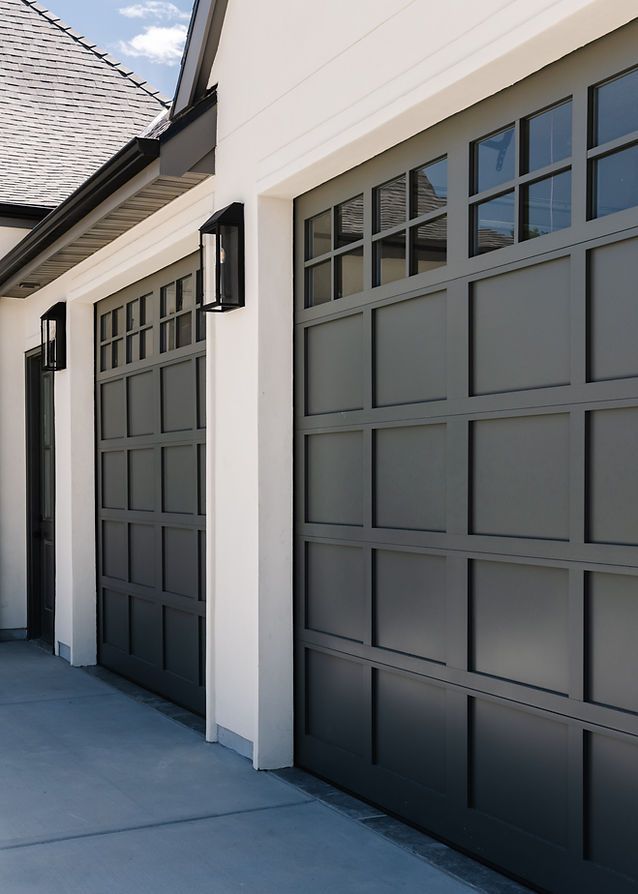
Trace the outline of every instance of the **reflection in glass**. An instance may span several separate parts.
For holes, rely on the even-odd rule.
[[[100,322],[100,337],[101,341],[107,340],[110,336],[110,328],[111,314],[108,312],[101,315]]]
[[[417,217],[423,214],[434,211],[446,205],[447,199],[447,157],[426,165],[411,172],[411,218]]]
[[[306,306],[308,307],[317,305],[331,301],[331,262],[328,260],[312,267],[306,269]]]
[[[497,186],[513,179],[515,175],[515,150],[514,127],[512,126],[474,143],[474,153],[475,177],[474,192],[480,192]]]
[[[474,236],[474,254],[481,254],[514,244],[514,231],[515,209],[514,192],[512,191],[496,198],[478,204],[474,210],[475,221]]]
[[[336,269],[336,291],[335,298],[341,298],[363,291],[363,246],[335,257]]]
[[[174,282],[160,288],[160,312],[162,317],[176,313],[176,283]]]
[[[638,144],[622,150],[602,157],[594,163],[594,215],[598,217],[617,212],[638,205]]]
[[[316,257],[330,251],[332,241],[331,212],[328,210],[306,221],[306,260]]]
[[[412,242],[411,259],[411,275],[422,273],[439,267],[446,264],[447,256],[447,216],[444,215],[423,225],[413,228],[411,235]]]
[[[139,323],[138,312],[138,303],[137,299],[127,303],[126,312],[127,319],[126,324],[127,331],[137,328]]]
[[[400,176],[377,187],[373,191],[374,219],[374,232],[379,232],[401,224],[406,220],[406,179],[404,174]]]
[[[122,334],[123,328],[123,307],[120,307],[112,311],[112,336]]]
[[[114,369],[122,365],[123,359],[123,352],[122,339],[118,339],[111,344],[112,352],[112,368]]]
[[[594,92],[595,145],[601,144],[638,130],[638,68],[633,71],[599,86]]]
[[[571,136],[571,114],[572,102],[568,101],[527,119],[525,128],[526,140],[526,172],[536,170],[571,156],[572,151]]]
[[[363,238],[363,195],[359,195],[337,206],[335,210],[336,214],[336,234],[335,243],[336,247],[341,247],[357,241]]]
[[[152,334],[152,330],[148,329],[146,330],[142,330],[140,334],[140,343],[139,354],[141,361],[152,354],[151,340]]]
[[[191,313],[188,312],[177,317],[176,322],[176,347],[178,348],[191,344]]]
[[[193,278],[191,274],[178,280],[177,281],[177,286],[176,307],[177,311],[192,307],[193,303]]]
[[[544,235],[571,226],[571,171],[566,171],[559,174],[531,184],[524,191],[524,212],[523,239],[529,239]]]
[[[111,351],[110,344],[101,347],[100,352],[100,369],[102,372],[107,371],[110,367],[110,363]]]
[[[405,230],[397,234],[379,240],[374,243],[374,286],[380,286],[406,277],[406,245]]]
[[[136,361],[138,358],[136,355],[136,348],[138,341],[138,334],[127,335],[126,342],[126,362],[129,363]]]

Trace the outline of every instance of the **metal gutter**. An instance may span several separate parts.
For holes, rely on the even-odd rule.
[[[34,205],[24,205],[13,203],[0,203],[0,219],[13,219],[21,221],[29,221],[35,224],[52,212],[53,208],[44,206]]]

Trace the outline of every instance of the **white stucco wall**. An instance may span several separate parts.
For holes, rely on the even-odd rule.
[[[7,254],[12,248],[28,234],[30,230],[28,228],[16,227],[6,227],[0,226],[0,258]]]
[[[70,646],[73,663],[91,662],[95,657],[95,583],[93,498],[92,365],[92,304],[196,249],[198,226],[213,210],[235,200],[246,203],[246,308],[208,320],[208,656],[208,735],[214,740],[217,724],[254,743],[254,763],[260,767],[282,766],[292,761],[292,221],[294,197],[627,22],[636,15],[635,0],[486,0],[481,4],[460,0],[435,5],[429,0],[326,0],[318,5],[289,0],[230,0],[218,56],[209,82],[219,84],[217,175],[26,301],[0,300],[0,347],[0,410],[0,525],[17,525],[0,540],[0,627],[24,625],[24,473],[16,481],[15,468],[24,459],[23,378],[24,351],[37,344],[39,315],[58,299],[69,302],[70,369],[56,375],[58,510],[58,639]]]

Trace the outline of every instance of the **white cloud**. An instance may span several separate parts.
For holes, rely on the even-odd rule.
[[[128,18],[140,19],[153,18],[159,20],[167,20],[171,21],[180,20],[190,20],[190,13],[180,9],[173,3],[166,0],[144,0],[144,2],[133,4],[119,9],[120,14]]]
[[[141,33],[126,41],[120,41],[118,48],[123,55],[131,57],[142,57],[147,59],[151,62],[172,66],[178,64],[181,60],[187,32],[186,25],[178,24],[166,27],[158,26],[149,26]]]

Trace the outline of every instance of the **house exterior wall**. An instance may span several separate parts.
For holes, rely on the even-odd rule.
[[[197,227],[215,209],[234,201],[244,201],[246,230],[246,308],[208,320],[208,503],[207,727],[210,740],[217,738],[218,726],[252,743],[254,765],[263,768],[287,765],[293,760],[292,579],[292,439],[293,204],[295,197],[629,21],[635,14],[634,0],[535,0],[487,0],[482,5],[456,0],[435,8],[424,0],[328,0],[315,6],[287,0],[256,4],[248,0],[231,0],[210,84],[218,84],[219,107],[215,178],[192,190],[24,302],[0,299],[0,524],[11,532],[0,540],[0,629],[26,624],[24,473],[17,480],[16,462],[24,464],[24,352],[39,344],[39,315],[59,299],[69,306],[69,367],[55,376],[57,492],[57,607],[56,640],[68,646],[73,664],[95,662],[94,440],[93,435],[93,304],[197,249]]]

